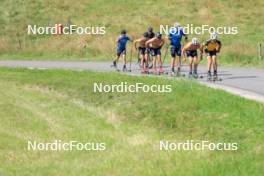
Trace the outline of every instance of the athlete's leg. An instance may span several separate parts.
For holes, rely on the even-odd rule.
[[[147,51],[147,53],[148,57],[147,55],[148,59],[148,65],[149,69],[153,69],[153,52],[154,52],[152,48],[148,48]]]
[[[144,56],[141,52],[140,56],[140,60],[141,64],[140,62],[141,70],[141,72],[144,72],[145,68],[145,62],[144,64],[145,61]]]
[[[170,50],[171,54],[171,70],[174,74],[175,70],[174,72],[175,62],[176,51],[175,53],[176,50],[174,46],[171,46]]]
[[[189,56],[189,75],[192,75],[193,65],[193,57],[191,56]]]
[[[127,62],[126,59],[126,54],[127,53],[123,52],[123,59],[124,61],[123,70],[126,70],[126,66]]]
[[[157,70],[156,66],[156,62],[157,56],[154,56],[153,54],[152,58],[153,62],[152,60],[153,70],[155,73]]]
[[[193,57],[194,67],[194,75],[197,75],[197,72],[199,61],[197,56],[195,56]]]
[[[217,74],[217,65],[218,67],[217,63],[217,59],[216,55],[213,55],[212,58],[213,65],[214,73],[215,77]]]
[[[149,69],[149,56],[147,52],[146,52],[144,56],[145,64],[146,71],[150,70]]]
[[[172,55],[171,60],[171,71],[174,72],[175,62],[175,56],[173,57]]]
[[[115,59],[112,61],[116,63],[116,61],[117,63],[119,59],[121,54],[117,54]]]
[[[177,66],[177,71],[179,74],[181,67],[181,47],[177,48],[176,54],[176,58],[178,55]]]
[[[146,52],[143,56],[145,64],[145,70],[143,71],[148,72],[148,54]]]
[[[160,52],[157,56],[158,61],[159,65],[159,71],[162,72],[163,72],[163,69],[161,56]]]
[[[177,72],[180,72],[181,66],[181,56],[176,57],[177,59]]]
[[[207,66],[208,76],[212,75],[211,74],[212,60],[212,58],[209,54],[207,57]]]
[[[117,63],[121,55],[121,53],[117,50],[116,58],[113,60],[113,66],[117,68]]]

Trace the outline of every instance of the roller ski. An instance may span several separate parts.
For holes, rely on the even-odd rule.
[[[202,75],[198,75],[197,71],[195,70],[193,73],[193,78],[198,79],[203,79],[203,76]]]
[[[207,76],[207,81],[211,81],[212,80],[212,76],[210,71],[208,71]]]
[[[192,72],[189,72],[188,78],[192,79],[193,77],[193,76]]]
[[[203,76],[202,75],[198,75],[197,72],[193,71],[195,72],[191,73],[193,72],[189,72],[189,78],[198,79],[203,79]]]
[[[122,71],[124,72],[128,72],[129,71],[126,66],[127,65],[123,65]]]
[[[114,68],[115,70],[115,71],[119,72],[120,71],[117,67],[117,62],[115,60],[112,65],[110,67]]]
[[[197,73],[195,71],[193,74],[193,78],[196,79],[200,78],[199,77]]]
[[[180,77],[185,77],[185,74],[183,74],[180,72],[180,68],[178,68],[176,74],[174,68],[172,68],[171,72],[171,76]]]
[[[218,73],[214,73],[212,81],[216,82],[217,81],[222,81],[222,78],[219,78],[217,74]]]
[[[184,74],[180,72],[175,72],[177,73],[173,72],[172,71],[171,76],[178,77],[185,77],[185,74]]]
[[[207,76],[207,80],[210,81],[214,81],[212,82],[218,81],[222,81],[222,78],[219,78],[216,72],[215,71],[213,76],[212,77],[211,72],[208,72]]]

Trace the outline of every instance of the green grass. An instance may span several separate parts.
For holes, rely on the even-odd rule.
[[[237,26],[239,30],[239,35],[230,35],[218,36],[223,44],[223,49],[221,55],[221,62],[227,64],[247,66],[263,66],[263,62],[259,62],[257,56],[257,43],[263,43],[264,39],[263,34],[264,28],[262,24],[264,13],[261,7],[264,7],[264,1],[260,0],[236,0],[232,1],[220,0],[215,1],[205,0],[193,3],[191,0],[180,0],[176,1],[172,0],[159,1],[155,0],[139,1],[133,0],[128,2],[123,0],[98,0],[94,1],[90,0],[83,0],[73,1],[67,0],[61,1],[42,0],[38,1],[30,0],[26,2],[17,0],[2,0],[0,10],[0,48],[0,59],[58,60],[111,60],[114,55],[115,49],[115,41],[121,29],[126,27],[128,34],[134,38],[139,38],[149,25],[152,25],[157,32],[160,24],[171,25],[178,20],[182,25],[191,24],[199,26],[205,24],[213,26]],[[34,24],[41,26],[53,25],[56,23],[69,24],[69,23],[81,26],[87,26],[91,25],[95,26],[106,25],[107,33],[103,36],[90,36],[84,35],[80,36],[76,35],[70,36],[27,36],[27,24]],[[202,41],[208,39],[208,34],[197,37]]]
[[[248,175],[262,175],[264,160],[264,133],[263,129],[264,121],[263,117],[264,108],[262,104],[231,95],[222,91],[210,89],[199,84],[194,81],[181,81],[165,80],[157,78],[139,77],[133,77],[112,73],[107,74],[90,72],[47,70],[7,69],[1,67],[0,72],[0,127],[0,175],[116,175],[152,175],[195,175],[199,176],[212,175],[222,176],[231,175],[235,176]],[[149,84],[172,84],[173,92],[163,94],[141,93],[92,93],[93,82],[102,82],[106,84],[116,84],[124,80],[130,84],[138,82]],[[196,141],[203,140],[208,140],[212,142],[238,142],[238,151],[159,151],[159,140],[183,141],[192,139]],[[93,151],[27,151],[27,141],[50,142],[56,139],[64,141],[76,140],[82,142],[92,141],[97,142],[105,142],[107,147],[106,151],[101,152]]]

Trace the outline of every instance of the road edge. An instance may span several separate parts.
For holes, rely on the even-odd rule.
[[[263,104],[264,104],[264,96],[260,94],[245,90],[237,88],[236,88],[229,86],[221,85],[212,83],[200,82],[199,83],[201,84],[214,89],[220,89],[233,94],[244,98],[257,101]]]

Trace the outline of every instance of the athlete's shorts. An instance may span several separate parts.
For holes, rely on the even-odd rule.
[[[159,50],[162,48],[153,48],[151,49],[152,53],[151,51],[152,56],[154,56],[161,55],[161,51]]]
[[[209,55],[210,57],[218,55],[217,54],[217,52],[215,51],[210,51],[206,52],[208,57]]]
[[[147,55],[148,54],[152,54],[152,49],[154,48],[146,48]]]
[[[146,51],[146,48],[140,47],[138,49],[140,55],[145,55]]]
[[[172,45],[170,50],[171,52],[171,57],[175,57],[177,54],[177,56],[181,56],[181,46],[177,47],[173,46]]]
[[[195,57],[199,54],[197,54],[197,50],[191,51],[187,50],[186,53],[187,57]]]
[[[122,54],[126,54],[126,48],[117,48],[117,56],[120,56]]]

